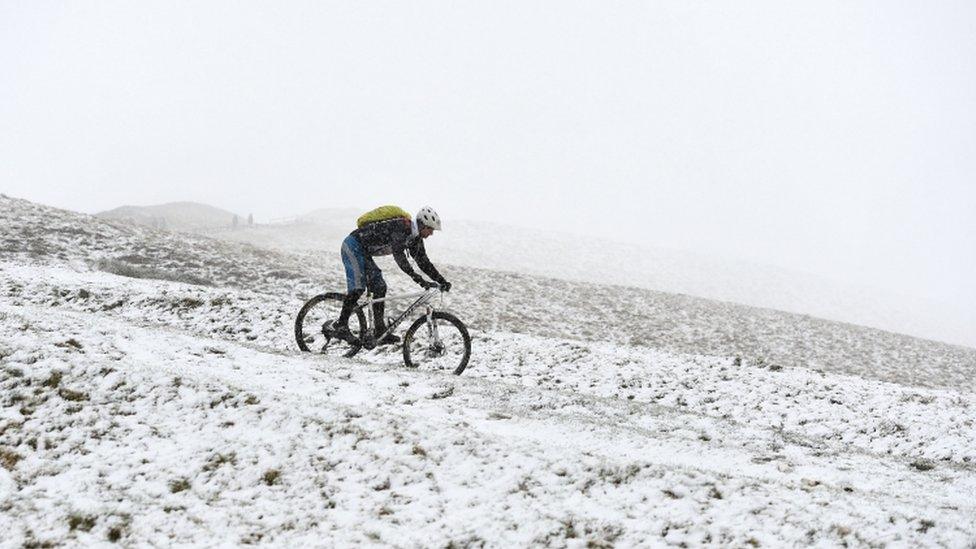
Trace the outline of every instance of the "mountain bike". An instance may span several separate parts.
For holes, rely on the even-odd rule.
[[[420,292],[404,294],[377,299],[368,293],[357,303],[350,318],[349,327],[355,338],[347,341],[333,336],[333,330],[340,313],[345,293],[326,293],[314,296],[303,305],[295,319],[295,335],[298,346],[302,351],[351,358],[362,349],[373,350],[378,340],[392,334],[401,323],[417,311],[422,312],[407,329],[402,340],[403,361],[407,367],[451,372],[459,376],[468,364],[471,352],[471,338],[465,325],[454,314],[438,308],[444,293],[437,287]],[[415,299],[398,317],[388,320],[386,332],[376,337],[373,328],[375,324],[372,308],[373,303],[401,301]]]

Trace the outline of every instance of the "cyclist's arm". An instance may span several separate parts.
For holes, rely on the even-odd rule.
[[[426,253],[425,246],[422,240],[418,238],[410,245],[410,252],[420,269],[432,279],[440,284],[444,284],[446,281],[429,259]]]
[[[414,271],[406,256],[404,246],[402,242],[395,242],[392,246],[392,254],[396,262],[400,269],[418,284],[423,285],[424,281],[422,277]]]

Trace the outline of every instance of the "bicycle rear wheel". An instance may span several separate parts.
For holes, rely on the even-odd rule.
[[[431,323],[427,322],[427,316],[419,317],[408,329],[404,336],[403,343],[404,361],[407,367],[438,371],[450,372],[459,376],[467,366],[471,352],[471,338],[464,324],[452,314],[438,311],[431,314]]]
[[[294,326],[296,341],[301,350],[334,356],[353,357],[362,347],[363,336],[367,323],[361,308],[356,307],[349,323],[350,330],[357,339],[351,343],[331,336],[330,331],[340,315],[345,294],[334,293],[316,295],[303,305],[296,318]]]

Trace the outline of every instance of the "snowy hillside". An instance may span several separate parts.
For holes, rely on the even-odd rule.
[[[247,246],[137,227],[0,197],[0,530],[0,547],[118,543],[129,545],[218,544],[451,546],[820,545],[971,546],[976,537],[976,394],[976,351],[806,317],[636,289],[592,285],[458,267],[446,269],[457,290],[451,305],[475,328],[473,361],[462,377],[404,369],[398,352],[374,352],[346,361],[296,353],[289,331],[295,310],[311,292],[340,287],[335,255],[275,253]]]
[[[771,266],[711,257],[681,251],[632,245],[612,240],[615,236],[625,240],[625,235],[598,235],[587,238],[551,231],[545,231],[490,223],[458,220],[448,223],[447,229],[429,241],[428,246],[433,256],[451,264],[500,271],[516,272],[583,282],[620,285],[695,296],[809,315],[964,345],[976,348],[976,312],[954,304],[939,304],[903,295],[895,295],[873,288],[852,286],[806,273]],[[358,216],[357,210],[322,210],[301,218],[302,223],[265,226],[245,231],[210,233],[217,237],[280,250],[337,250]]]
[[[811,317],[629,287],[608,286],[448,265],[442,269],[458,290],[452,295],[455,308],[465,311],[465,319],[472,327],[555,337],[640,345],[683,353],[735,356],[787,366],[793,365],[922,386],[976,388],[976,349],[954,346]],[[344,289],[344,278],[338,256],[335,252],[282,253],[242,244],[118,223],[0,196],[0,221],[6,230],[0,237],[0,258],[30,258],[39,261],[77,261],[97,270],[146,278],[167,279],[212,286],[239,288],[276,296],[274,306],[282,317],[290,317],[305,298],[317,293]],[[380,261],[393,291],[415,288],[387,257]]]

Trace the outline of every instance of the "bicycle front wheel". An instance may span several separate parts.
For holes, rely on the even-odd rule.
[[[331,330],[341,311],[345,295],[337,293],[327,293],[315,296],[305,303],[296,317],[294,329],[297,344],[302,351],[336,356],[351,357],[359,351],[362,345],[362,336],[367,324],[366,320],[361,308],[356,308],[349,323],[350,330],[358,338],[356,342],[350,343],[331,336]]]
[[[446,372],[450,372],[459,376],[467,366],[471,352],[471,339],[466,327],[461,321],[452,314],[438,311],[433,313],[429,323],[427,316],[419,317],[408,329],[403,338],[403,351],[404,361],[407,367]]]

